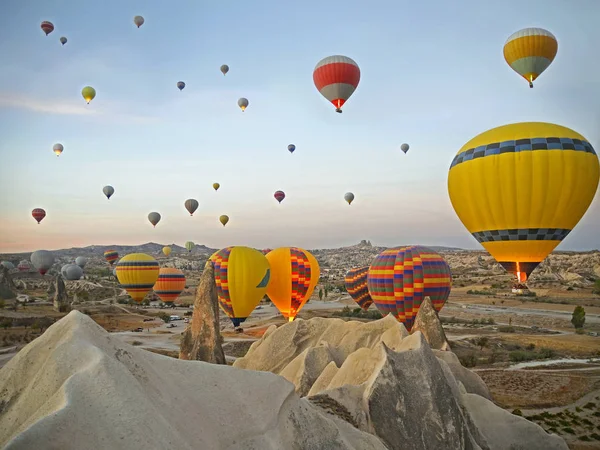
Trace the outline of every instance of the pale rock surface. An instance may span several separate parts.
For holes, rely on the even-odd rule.
[[[433,350],[434,354],[437,358],[446,362],[456,380],[461,382],[465,388],[466,392],[476,394],[488,399],[492,400],[488,387],[478,374],[462,366],[457,356],[450,351],[445,351]]]
[[[330,415],[295,394],[293,385],[281,377],[267,373],[241,370],[226,366],[194,361],[183,361],[152,353],[129,345],[113,337],[88,317],[76,311],[72,311],[22,350],[0,370],[0,446],[8,450],[24,449],[146,449],[309,450],[317,449],[338,450],[383,450],[387,449],[377,437],[360,431],[345,421]]]
[[[432,349],[441,350],[450,350],[450,346],[448,342],[443,328],[437,312],[433,306],[429,297],[425,297],[424,301],[421,304],[417,313],[411,332],[421,331]]]
[[[59,273],[55,278],[53,285],[54,285],[53,308],[56,312],[69,312],[71,309],[71,302],[68,296],[63,277]]]

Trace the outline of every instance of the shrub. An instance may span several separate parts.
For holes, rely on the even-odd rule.
[[[526,350],[533,351],[535,348],[535,344],[532,343],[528,344],[525,348]]]
[[[589,436],[585,435],[578,437],[578,440],[583,441],[590,441],[592,440]]]
[[[575,432],[571,427],[565,427],[564,426],[563,431],[567,433],[572,434],[573,434],[574,436]]]
[[[589,402],[587,403],[582,407],[588,409],[592,409],[596,407],[596,404],[592,402]]]
[[[459,357],[459,360],[463,366],[468,368],[475,367],[477,364],[477,358],[475,354],[476,353],[471,353],[465,356]]]
[[[541,359],[545,359],[554,357],[555,355],[555,351],[552,349],[545,348],[541,348],[539,351],[539,356]]]
[[[519,409],[514,409],[512,412],[512,414],[519,416],[521,416],[522,418],[523,414],[522,416],[522,411]]]
[[[136,340],[135,339],[132,343],[133,346],[138,346],[143,344],[143,342]]]
[[[596,433],[592,433],[590,436],[594,439],[600,441],[600,435]],[[600,427],[599,428],[600,430]]]
[[[571,322],[576,329],[580,329],[584,327],[585,321],[585,309],[581,306],[576,306],[574,309],[572,316]]]
[[[0,323],[0,327],[1,327],[5,329],[12,327],[13,323],[12,319],[8,318],[4,318]]]
[[[509,353],[509,357],[510,361],[514,362],[518,362],[529,361],[537,359],[537,354],[533,353],[533,352],[517,350],[518,351],[512,351]]]
[[[513,333],[515,332],[515,328],[511,326],[502,326],[498,328],[499,331],[505,333]]]

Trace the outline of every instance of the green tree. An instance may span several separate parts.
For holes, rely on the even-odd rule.
[[[9,318],[5,318],[0,322],[0,326],[4,328],[4,329],[8,329],[8,328],[12,327],[12,320]]]
[[[3,309],[5,306],[5,301],[2,299],[0,299],[0,309]]]
[[[600,295],[600,278],[598,279],[596,279],[595,282],[592,292],[593,293],[597,295]]]
[[[476,346],[477,344],[480,348],[480,350],[484,350],[482,349],[487,346],[489,342],[489,338],[484,336],[485,337],[478,338],[476,341]]]
[[[323,291],[322,287],[319,291],[319,299],[322,300],[323,298]]]
[[[585,321],[585,311],[583,307],[581,306],[576,306],[573,312],[571,322],[576,329],[578,329],[583,328]]]

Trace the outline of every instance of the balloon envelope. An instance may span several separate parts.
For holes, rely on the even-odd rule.
[[[194,247],[195,247],[195,243],[191,241],[187,241],[185,244],[185,248],[189,251],[187,252],[191,252]]]
[[[15,268],[14,264],[9,261],[2,261],[0,264],[1,265],[6,268],[6,269],[11,270]]]
[[[274,197],[280,204],[281,202],[285,198],[285,194],[283,191],[279,190],[274,193]]]
[[[134,23],[138,28],[142,25],[143,25],[145,21],[143,17],[138,15],[134,17]]]
[[[319,280],[320,272],[319,264],[311,253],[303,249],[294,247],[281,247],[267,253],[266,257],[271,267],[271,280],[267,289],[267,294],[283,316],[292,321],[310,297]]]
[[[224,226],[228,223],[229,219],[230,218],[226,215],[221,215],[219,218],[219,220],[222,224]]]
[[[313,81],[318,91],[329,101],[336,107],[336,112],[342,113],[342,107],[356,89],[360,80],[360,70],[356,62],[348,57],[340,55],[335,55],[324,58],[318,62],[313,73]]]
[[[368,291],[367,282],[367,277],[369,266],[359,268],[355,268],[348,271],[345,276],[345,285],[348,293],[363,310],[367,311],[373,302],[373,301]]]
[[[108,250],[104,252],[105,261],[106,260],[112,266],[119,256],[118,252],[114,250]]]
[[[213,183],[213,187],[216,192],[219,189],[220,185],[219,183]]]
[[[182,89],[183,91],[183,87],[184,89],[186,85],[185,82],[181,81],[179,81],[178,83],[177,81],[177,86],[181,92]]]
[[[254,249],[242,246],[236,246],[222,249],[212,255],[210,259],[213,263],[219,303],[220,307],[230,318],[236,327],[249,316],[266,293],[271,274],[269,262],[262,253]]]
[[[167,246],[164,246],[162,250],[163,254],[168,257],[171,253],[172,251],[171,247]]]
[[[53,152],[58,156],[63,152],[64,148],[64,147],[62,144],[58,143],[53,146]]]
[[[350,205],[354,199],[355,198],[353,193],[349,192],[344,195],[344,197],[345,201]]]
[[[158,278],[153,288],[154,292],[159,296],[164,303],[173,303],[184,290],[186,283],[186,279],[184,274],[181,270],[174,268],[161,268],[159,272]]]
[[[47,21],[43,21],[41,24],[41,28],[44,32],[46,36],[51,33],[54,29],[54,25],[51,22]]]
[[[67,38],[65,37],[61,37],[60,40],[61,44],[63,45],[67,43]]]
[[[505,60],[513,70],[529,82],[529,86],[533,89],[533,81],[538,78],[540,74],[546,70],[552,62],[557,54],[558,46],[557,40],[553,34],[546,30],[541,28],[525,28],[514,33],[508,38],[504,46],[503,51]]]
[[[198,201],[194,199],[189,199],[185,201],[184,205],[186,209],[190,214],[190,216],[193,216],[193,214],[197,209],[199,205]]]
[[[50,268],[54,262],[54,255],[50,251],[44,250],[39,250],[32,253],[30,259],[33,265],[38,271],[43,276]]]
[[[94,88],[90,86],[87,86],[82,89],[81,93],[84,99],[88,104],[95,98],[96,94],[96,92]]]
[[[574,228],[585,213],[594,198],[599,182],[600,166],[597,154],[591,145],[583,136],[571,129],[556,124],[537,122],[527,122],[506,125],[489,130],[477,136],[465,144],[452,161],[448,176],[448,192],[453,208],[463,224],[473,236],[506,270],[515,274],[519,282],[525,282],[532,271]]]
[[[161,215],[157,212],[152,212],[148,214],[148,219],[153,226],[155,227],[161,219]]]
[[[291,154],[292,153],[295,151],[296,147],[294,144],[289,144],[288,146],[288,150]]]
[[[116,267],[116,275],[121,285],[128,293],[134,301],[140,303],[155,284],[159,275],[159,264],[152,256],[142,253],[133,253],[125,256],[120,260]]]
[[[401,150],[406,154],[409,149],[409,145],[407,143],[403,143],[401,146]]]
[[[114,189],[112,186],[108,185],[103,187],[103,192],[104,194],[107,198],[108,200],[114,193]]]
[[[87,258],[83,257],[84,256],[80,256],[75,259],[75,264],[82,268],[82,270],[85,266],[87,262]]]
[[[38,224],[45,218],[46,214],[45,210],[41,208],[36,208],[32,210],[32,217],[36,220]]]
[[[78,280],[83,276],[83,269],[77,265],[73,264],[69,264],[66,268],[64,275],[66,279],[71,281]]]
[[[31,267],[30,263],[26,260],[21,260],[23,261],[20,261],[17,267],[19,271],[23,272],[28,271],[32,268]]]
[[[224,74],[222,75],[226,75],[226,74],[229,70],[229,66],[224,64],[220,67],[220,71]]]
[[[445,303],[450,293],[452,280],[450,268],[442,256],[426,247],[420,246],[409,246],[389,249],[384,251],[377,256],[369,268],[367,278],[368,291],[376,306],[383,315],[391,313],[410,331],[422,302],[429,296],[434,308],[439,312]]]
[[[248,107],[249,103],[247,99],[245,98],[240,98],[238,101],[238,105],[241,109],[243,113],[247,107]]]

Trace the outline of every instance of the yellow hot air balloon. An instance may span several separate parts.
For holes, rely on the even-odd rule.
[[[525,28],[514,33],[507,39],[503,51],[505,59],[512,69],[528,81],[530,88],[533,88],[533,82],[541,73],[545,71],[552,62],[557,54],[558,44],[554,35],[548,31],[540,28]]]
[[[213,187],[216,192],[219,189],[220,185],[219,183],[213,183]]]
[[[168,257],[171,253],[172,251],[171,247],[167,246],[164,246],[162,250],[163,254]]]
[[[530,122],[505,125],[484,132],[466,143],[451,162],[448,178],[448,189],[451,202],[459,218],[468,230],[506,270],[515,274],[519,282],[525,282],[532,271],[569,233],[580,220],[593,200],[599,181],[600,166],[597,155],[592,146],[583,136],[568,128],[550,123]]]
[[[90,86],[87,86],[82,89],[81,93],[84,99],[87,103],[88,104],[95,98],[96,94],[96,92],[94,88]]]
[[[219,219],[219,220],[222,224],[224,226],[228,223],[229,219],[230,218],[226,215],[221,215]]]
[[[320,272],[319,265],[313,255],[304,249],[293,247],[281,247],[267,253],[266,257],[271,267],[271,280],[267,289],[267,294],[283,316],[293,321],[297,314],[311,296],[319,280]]]
[[[158,278],[160,269],[158,263],[152,256],[142,253],[134,253],[127,255],[120,260],[116,267],[116,275],[120,284],[134,300],[139,303],[142,302],[146,295],[154,286]]]
[[[242,246],[235,246],[221,249],[209,258],[213,263],[219,303],[222,310],[229,316],[236,328],[249,316],[266,293],[270,278],[270,266],[265,256],[257,250]]]

